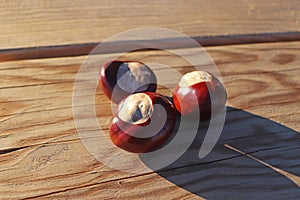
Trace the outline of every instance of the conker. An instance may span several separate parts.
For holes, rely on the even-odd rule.
[[[115,103],[119,103],[123,99],[131,94],[141,92],[155,92],[157,87],[157,80],[155,75],[153,71],[146,65],[140,62],[132,61],[123,61],[113,60],[115,61],[110,61],[104,64],[101,69],[100,74],[100,85],[105,95],[111,100]]]
[[[118,106],[118,110],[111,120],[109,128],[110,138],[115,145],[129,152],[140,153],[150,152],[164,144],[174,129],[176,120],[176,110],[170,101],[165,97],[157,93],[151,92],[147,92],[145,93],[139,93],[133,94],[122,100]]]
[[[224,86],[216,77],[211,74],[207,72],[201,71],[194,71],[186,74],[182,77],[179,83],[175,88],[173,95],[173,101],[174,105],[179,113],[184,116],[194,117],[200,114],[200,120],[209,120],[220,112],[225,105],[227,97],[226,91]],[[212,114],[212,107],[214,108],[214,112]]]

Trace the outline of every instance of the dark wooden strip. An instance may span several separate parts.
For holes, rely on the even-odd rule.
[[[20,48],[0,50],[0,61],[24,60],[27,59],[50,58],[58,57],[77,56],[86,55],[90,53],[100,42],[94,42],[96,43],[75,44],[65,45],[51,46],[47,46],[24,48]],[[271,33],[251,34],[229,35],[214,36],[194,37],[193,39],[197,41],[200,45],[205,46],[233,45],[236,44],[263,43],[277,42],[298,41],[300,40],[300,32],[281,32]],[[158,44],[165,48],[163,49],[188,48],[192,47],[186,45],[186,38],[168,39],[167,38],[163,40],[152,40],[124,41],[111,43],[107,43],[103,44],[105,48],[102,48],[105,50],[98,51],[94,51],[93,54],[126,52],[131,50],[132,45],[136,45],[140,46],[142,50],[148,50],[143,47],[151,45]]]

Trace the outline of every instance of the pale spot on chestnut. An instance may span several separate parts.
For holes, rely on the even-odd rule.
[[[148,86],[147,84],[151,82],[151,78],[152,74],[147,66],[141,63],[137,62],[125,62],[120,65],[117,75],[117,78],[119,87],[130,92],[137,92],[141,91],[146,90]]]
[[[146,94],[144,93],[137,93],[127,97],[122,104],[119,105],[118,112],[118,117],[125,122],[132,124],[140,124],[145,122],[150,119],[153,113],[153,106],[151,98]]]
[[[182,77],[179,83],[179,86],[182,87],[188,87],[194,85],[198,83],[205,82],[210,82],[212,80],[212,76],[208,73],[203,71],[194,71],[186,74]]]
[[[126,61],[114,60],[112,61],[108,61],[104,63],[100,71],[99,84],[104,94],[113,102],[117,104],[121,102],[125,98],[130,95],[135,93],[146,92],[155,92],[157,87],[157,79],[153,71],[145,64],[140,62],[134,61]]]

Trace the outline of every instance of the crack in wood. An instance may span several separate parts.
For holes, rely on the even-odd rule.
[[[22,146],[24,147],[19,147],[6,149],[0,150],[0,155],[8,154],[14,152],[24,149],[30,147],[28,146]]]
[[[233,146],[226,144],[224,144],[224,146],[234,151],[239,153],[243,156],[246,156],[262,164],[267,167],[268,167],[282,175],[289,179],[296,185],[299,187],[300,187],[300,177],[288,172],[271,165],[251,155],[233,147]]]
[[[0,87],[0,90],[3,89],[20,88],[26,87],[39,86],[49,85],[62,84],[68,83],[72,83],[75,81],[71,80],[73,81],[66,81],[56,82],[40,83],[36,84],[24,85],[14,86]]]

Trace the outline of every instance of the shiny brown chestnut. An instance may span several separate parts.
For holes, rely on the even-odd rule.
[[[110,61],[104,64],[101,69],[100,74],[100,85],[105,95],[111,100],[115,103],[119,103],[123,99],[131,94],[141,92],[155,92],[157,87],[157,80],[155,75],[153,71],[146,65],[140,62],[132,61],[123,61],[113,60],[115,61]]]
[[[208,72],[200,71],[194,71],[186,74],[182,77],[179,83],[176,87],[173,93],[173,102],[175,107],[179,113],[185,116],[193,117],[200,114],[200,119],[201,121],[210,119],[216,115],[222,110],[226,103],[227,95],[224,85],[214,76]],[[211,112],[213,107],[213,113]]]
[[[176,110],[170,101],[165,97],[157,93],[151,92],[146,92],[144,93],[139,93],[133,94],[122,100],[118,106],[118,110],[111,120],[109,128],[110,137],[113,143],[124,150],[135,153],[143,153],[152,151],[164,144],[171,134],[175,126],[176,120]]]

